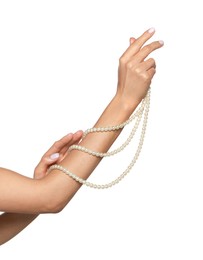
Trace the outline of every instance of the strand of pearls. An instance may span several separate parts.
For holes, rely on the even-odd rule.
[[[143,113],[146,101],[146,97],[141,103],[141,105],[139,109],[126,121],[120,124],[120,125],[104,127],[94,128],[87,129],[83,134],[83,139],[87,134],[91,133],[96,132],[103,132],[114,131],[119,130],[123,128],[128,124],[130,123],[137,117]]]
[[[142,148],[146,131],[148,116],[150,105],[150,89],[143,101],[141,106],[139,110],[125,122],[120,125],[116,126],[109,127],[95,128],[89,129],[85,131],[83,138],[89,133],[94,132],[98,132],[115,131],[122,128],[129,123],[134,119],[137,117],[137,119],[135,125],[132,130],[129,137],[124,144],[120,147],[111,152],[105,153],[100,153],[93,151],[81,146],[74,146],[69,150],[77,149],[86,152],[95,156],[102,157],[113,155],[124,149],[129,143],[132,139],[138,127],[144,113],[144,115],[142,129],[141,131],[140,138],[137,149],[134,156],[132,160],[124,172],[114,180],[106,184],[101,185],[89,182],[83,179],[61,166],[56,164],[51,166],[48,171],[49,172],[53,170],[59,170],[63,172],[76,181],[82,184],[92,188],[99,189],[104,189],[109,188],[117,184],[128,174],[135,164],[138,158]]]
[[[79,150],[83,152],[85,152],[91,155],[99,157],[105,157],[114,155],[122,151],[130,142],[134,136],[138,128],[142,118],[144,109],[145,101],[145,99],[142,103],[141,109],[139,113],[134,115],[131,119],[126,121],[127,122],[122,123],[122,126],[122,128],[130,122],[137,117],[137,119],[133,128],[129,136],[125,142],[118,148],[112,151],[104,153],[96,152],[79,145],[73,145],[69,147],[69,151],[74,150]],[[111,131],[112,127],[106,128],[108,127],[103,127],[99,128],[94,128],[94,132],[104,132]],[[113,131],[120,129],[121,127],[120,127],[121,125],[115,126],[116,129]],[[85,135],[85,136],[87,135],[86,130]],[[93,133],[91,132],[87,131],[89,132],[87,133]],[[108,129],[110,129],[111,130],[106,130]],[[104,128],[105,130],[103,130]]]

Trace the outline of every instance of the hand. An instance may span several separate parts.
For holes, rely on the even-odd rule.
[[[61,139],[60,140],[55,142],[48,151],[44,154],[39,163],[36,167],[34,173],[34,178],[36,179],[40,179],[44,177],[47,173],[48,168],[53,164],[58,163],[63,160],[63,158],[67,155],[67,151],[70,146],[79,142],[82,137],[83,133],[82,131],[79,131],[74,134],[69,134],[65,136]]]
[[[152,58],[146,59],[153,51],[163,46],[163,41],[155,41],[149,44],[144,46],[144,45],[153,35],[155,31],[152,28],[142,34],[138,39],[130,38],[130,45],[121,57],[119,61],[118,80],[118,85],[117,92],[116,96],[126,104],[132,113],[136,107],[145,96],[150,86],[151,82],[156,70],[155,60]]]

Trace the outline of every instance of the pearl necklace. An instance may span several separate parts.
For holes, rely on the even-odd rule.
[[[128,124],[137,118],[134,126],[129,136],[125,142],[118,148],[114,150],[109,152],[103,153],[96,152],[79,145],[72,145],[69,149],[69,151],[74,150],[79,150],[87,153],[97,157],[105,157],[114,155],[123,150],[130,142],[134,136],[138,128],[140,123],[143,116],[144,115],[142,128],[138,145],[137,149],[134,156],[132,160],[124,172],[113,181],[109,183],[100,185],[89,182],[83,179],[61,166],[56,164],[51,166],[48,171],[49,172],[53,170],[59,170],[63,172],[76,181],[89,187],[99,189],[104,189],[109,188],[117,184],[128,174],[135,164],[138,158],[142,148],[144,141],[145,134],[147,125],[148,116],[150,104],[150,88],[146,96],[143,100],[140,107],[135,114],[131,116],[128,120],[121,124],[116,126],[105,127],[93,128],[88,129],[83,133],[83,139],[87,134],[95,132],[102,132],[115,131],[124,128]]]

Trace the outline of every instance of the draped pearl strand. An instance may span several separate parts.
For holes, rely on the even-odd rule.
[[[134,126],[129,136],[125,142],[118,148],[112,151],[104,153],[100,153],[96,151],[91,150],[79,145],[73,145],[69,147],[69,151],[78,150],[89,154],[98,157],[105,157],[114,155],[120,152],[125,149],[125,148],[130,142],[134,136],[138,128],[143,116],[143,121],[142,128],[138,145],[137,149],[134,156],[132,160],[124,172],[121,174],[114,180],[106,184],[102,184],[102,185],[89,182],[81,178],[60,165],[56,164],[51,166],[48,171],[49,172],[53,170],[59,170],[63,172],[76,181],[89,187],[99,189],[104,189],[109,188],[117,184],[128,174],[135,164],[138,158],[142,148],[146,131],[148,116],[150,105],[150,88],[146,96],[143,100],[140,107],[135,114],[134,114],[126,121],[120,125],[104,127],[94,128],[87,129],[83,134],[83,138],[88,134],[95,132],[101,132],[116,131],[123,128],[132,121],[136,119]]]

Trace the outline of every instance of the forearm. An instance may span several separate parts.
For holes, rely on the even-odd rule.
[[[101,158],[94,156],[92,156],[86,153],[80,152],[82,151],[73,150],[60,164],[65,167],[67,167],[70,171],[74,173],[80,177],[85,179],[89,177],[92,172],[96,167],[101,160]],[[132,111],[125,105],[127,104],[122,104],[121,100],[116,96],[110,103],[104,111],[94,126],[95,127],[99,127],[112,126],[120,124],[127,120],[131,114]],[[80,145],[90,149],[90,150],[97,151],[103,153],[108,151],[108,150],[117,138],[121,132],[121,129],[116,131],[106,132],[98,132],[89,134],[81,141]]]
[[[11,213],[2,213],[4,214],[0,215],[0,245],[4,244],[5,243],[14,237],[19,233],[33,221],[38,215],[25,214]]]
[[[47,177],[48,185],[53,186],[50,190],[51,195],[53,202],[57,207],[58,204],[58,210],[56,207],[56,211],[57,211],[64,207],[69,201],[77,191],[81,185],[60,171],[58,170],[53,170]],[[59,164],[61,165],[78,176],[84,179],[87,179],[96,167],[101,160],[101,158],[96,157],[80,151],[74,150]],[[120,124],[128,119],[132,112],[132,111],[126,104],[122,104],[122,101],[116,96],[110,103],[104,111],[94,126],[95,127],[111,126]],[[104,132],[100,133],[100,132],[88,134],[82,141],[80,145],[88,148],[92,150],[104,153],[109,149],[119,135],[121,131]]]

